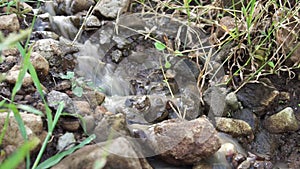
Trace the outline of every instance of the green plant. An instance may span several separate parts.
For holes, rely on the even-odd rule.
[[[71,71],[66,71],[68,72],[64,75],[65,74],[60,74],[60,78],[70,80],[71,82],[71,86],[73,94],[74,94],[79,97],[81,97],[83,93],[83,88],[86,86],[97,91],[102,91],[104,90],[100,87],[95,86],[95,84],[93,82],[86,80],[82,77],[77,78],[75,77],[75,73]]]

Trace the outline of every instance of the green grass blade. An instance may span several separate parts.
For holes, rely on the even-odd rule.
[[[52,133],[61,114],[64,107],[64,103],[62,102],[60,102],[57,110],[53,121],[52,126],[51,125],[48,129],[48,132],[46,137],[44,141],[37,157],[33,165],[32,169],[35,169],[37,166],[46,148],[47,144],[50,139],[52,135]]]
[[[40,111],[28,105],[17,105],[17,108],[31,113],[41,116],[44,116],[44,114]]]
[[[39,143],[39,139],[35,137],[30,141],[28,141],[23,144],[16,152],[7,159],[0,165],[0,169],[12,169],[17,168],[19,164],[23,161],[27,154],[36,147]]]
[[[83,147],[84,146],[88,144],[97,137],[95,135],[94,133],[93,135],[91,135],[78,145],[71,148],[65,151],[55,155],[51,157],[45,161],[40,164],[36,169],[40,169],[49,168],[53,166],[58,163],[61,159],[68,155],[69,155],[75,151],[76,150]]]

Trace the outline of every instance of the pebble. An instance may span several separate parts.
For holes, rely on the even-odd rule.
[[[32,52],[31,55],[31,60],[32,64],[38,73],[42,73],[40,74],[38,74],[42,77],[47,76],[49,72],[49,64],[48,62],[43,56],[36,52]]]
[[[120,12],[120,14],[126,11],[130,4],[130,0],[102,0],[95,8],[95,12],[96,14],[99,13],[104,16],[108,18],[109,18],[113,19],[117,17],[119,10]]]
[[[222,117],[217,117],[215,118],[216,122],[216,126],[217,130],[227,133],[233,136],[234,137],[245,136],[249,136],[253,134],[252,131],[252,129],[249,124],[242,120],[235,119]]]
[[[7,82],[9,82],[11,84],[15,84],[18,78],[20,71],[20,66],[16,65],[10,70],[9,70],[5,77]],[[22,82],[22,85],[26,87],[27,86],[31,85],[33,82],[31,77],[29,73],[26,72]]]
[[[73,145],[71,144],[76,142],[74,141],[76,141],[73,133],[66,132],[64,135],[60,136],[58,140],[57,147],[56,147],[58,151],[66,150],[74,146],[74,143]]]

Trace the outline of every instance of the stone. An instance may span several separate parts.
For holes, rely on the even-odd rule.
[[[70,9],[71,13],[72,14],[74,15],[75,14],[82,11],[87,10],[93,5],[95,4],[95,1],[93,0],[72,0],[71,3]]]
[[[73,133],[66,132],[64,135],[60,136],[57,143],[57,147],[56,147],[58,151],[66,150],[72,147],[73,146],[75,145],[71,143],[75,143],[76,141]]]
[[[102,119],[98,121],[98,122],[92,133],[96,134],[96,138],[95,141],[98,142],[106,141],[109,138],[116,138],[122,136],[129,136],[129,132],[127,128],[126,123],[125,115],[124,115],[120,113],[118,114],[108,115],[104,115]]]
[[[68,80],[64,80],[62,81],[57,83],[57,85],[55,85],[54,89],[58,91],[62,91],[67,90],[71,88],[71,82]]]
[[[92,115],[93,113],[92,109],[90,107],[89,103],[86,101],[73,101],[74,106],[75,108],[76,114],[79,114],[83,116],[86,115]]]
[[[8,15],[4,15],[0,16],[0,30],[6,30],[10,32],[15,32],[19,30],[20,28],[20,26],[18,18],[16,14],[12,14]]]
[[[7,79],[5,80],[11,84],[15,84],[18,78],[20,71],[20,66],[16,65],[15,66],[11,68],[12,69],[8,71],[5,78]],[[27,86],[31,85],[33,82],[31,77],[29,73],[26,72],[22,82],[22,85],[26,87]]]
[[[208,120],[206,117],[202,117],[189,121],[178,119],[174,119],[166,120],[162,122],[152,125],[146,130],[144,130],[146,137],[146,141],[151,149],[164,160],[170,164],[179,165],[189,165],[194,164],[200,161],[200,160],[208,158],[214,154],[221,147],[221,143],[216,131],[212,124]]]
[[[49,72],[49,64],[48,62],[43,56],[36,52],[32,52],[31,55],[31,60],[32,64],[37,72],[40,76],[41,77],[47,76]]]
[[[75,38],[78,31],[80,19],[79,16],[52,16],[52,19],[50,19],[50,23],[52,30],[55,30],[55,33],[64,37],[70,40],[72,40]]]
[[[59,105],[60,102],[63,102],[64,104],[64,110],[68,112],[69,113],[75,113],[75,110],[74,105],[72,100],[67,94],[53,90],[51,92],[47,94],[47,98],[48,104],[49,106],[54,108],[57,109]]]
[[[279,95],[279,91],[278,91],[270,84],[269,83],[271,82],[264,83],[266,82],[250,82],[243,86],[237,93],[238,100],[241,102],[243,107],[246,108],[252,109],[254,113],[258,115],[259,116],[263,115],[266,113],[265,109],[274,102],[275,98]],[[266,81],[270,81],[267,78]]]
[[[34,45],[33,46],[33,52],[37,52],[48,60],[51,58],[56,55],[60,56],[62,53],[62,52],[59,47],[60,46],[59,41],[52,39],[43,39],[36,41]]]
[[[226,105],[228,106],[233,110],[237,110],[240,106],[240,105],[237,98],[236,94],[233,92],[231,92],[227,94],[225,98]]]
[[[252,129],[249,124],[242,120],[235,119],[222,117],[217,117],[215,118],[216,122],[216,129],[223,132],[227,133],[233,136],[234,137],[246,136],[250,136],[253,134]]]
[[[102,25],[100,21],[96,16],[92,15],[91,16],[87,18],[86,23],[86,27],[89,28],[98,28]]]
[[[99,13],[104,16],[108,18],[114,19],[117,17],[119,10],[121,14],[127,10],[130,4],[130,0],[102,0],[95,8],[95,12],[96,14]]]
[[[127,139],[123,137],[119,137],[119,138],[96,144],[92,145],[88,145],[84,147],[73,153],[65,158],[51,169],[65,169],[74,168],[78,169],[93,168],[95,162],[104,159],[106,163],[105,164],[104,168],[115,168],[138,169],[151,169],[152,167],[138,154],[134,150],[133,146]]]
[[[286,108],[275,114],[264,120],[264,127],[271,133],[281,133],[297,131],[299,128],[299,123],[296,118],[293,109],[290,107],[286,107]]]
[[[92,90],[88,91],[87,91],[83,93],[83,98],[87,98],[87,99],[89,102],[91,107],[95,107],[101,104],[102,104],[102,103],[105,99],[105,95],[102,93],[98,91]]]
[[[21,117],[25,125],[26,132],[29,139],[30,139],[37,136],[40,140],[43,140],[43,122],[41,117],[33,114],[29,114],[22,112],[20,112]],[[19,129],[18,123],[17,123],[13,114],[14,113],[10,113],[9,115],[8,124],[5,134],[2,141],[2,145],[12,145],[16,147],[17,147],[21,146],[24,142],[24,138],[23,138]],[[4,113],[0,113],[0,128],[4,127],[6,117],[8,113],[6,112],[2,112]]]

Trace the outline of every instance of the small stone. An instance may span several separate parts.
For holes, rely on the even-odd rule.
[[[59,105],[60,102],[63,102],[64,104],[64,109],[69,113],[75,113],[75,111],[72,99],[66,94],[64,93],[53,90],[49,93],[48,92],[47,98],[48,104],[49,106],[54,108],[57,109]]]
[[[93,113],[88,102],[86,101],[73,101],[74,106],[76,111],[76,114],[85,115],[92,115]]]
[[[73,132],[77,131],[80,127],[80,123],[78,119],[70,118],[61,118],[60,121],[62,128],[68,131]]]
[[[17,15],[15,14],[12,14],[8,15],[4,15],[0,16],[0,30],[6,30],[10,32],[14,32],[19,30],[20,28],[20,26]]]
[[[236,94],[233,92],[230,93],[226,95],[225,100],[226,104],[232,108],[232,110],[237,110],[239,108],[239,104]]]
[[[74,141],[76,141],[73,133],[66,132],[64,135],[60,136],[58,140],[57,147],[56,147],[58,151],[66,150],[72,147],[73,146],[75,145],[73,144],[74,145],[71,144],[76,142]]]
[[[31,55],[31,60],[32,64],[38,73],[41,73],[40,76],[44,76],[48,75],[49,71],[49,64],[48,62],[43,56],[36,52],[32,52]]]
[[[264,125],[267,130],[271,133],[282,133],[296,131],[299,129],[299,124],[296,118],[293,109],[290,107],[288,107],[266,119]]]
[[[91,16],[87,18],[86,25],[88,28],[96,28],[101,26],[102,25],[98,18],[96,16],[92,15]]]
[[[102,93],[97,91],[88,91],[84,93],[83,96],[83,97],[88,99],[91,106],[91,107],[95,107],[99,105],[104,101],[105,97],[106,96]]]
[[[33,52],[37,52],[48,60],[54,56],[58,55],[59,57],[62,53],[62,52],[59,47],[59,41],[52,39],[43,39],[36,41],[33,47]]]
[[[229,118],[219,117],[217,117],[215,118],[216,122],[216,126],[217,130],[227,133],[233,136],[233,137],[246,136],[250,136],[253,134],[252,129],[249,124],[242,120],[235,119]]]
[[[18,78],[20,71],[20,67],[16,65],[17,66],[14,66],[11,70],[10,69],[6,75],[6,79],[8,83],[9,82],[11,84],[15,84]],[[22,82],[23,87],[24,86],[28,86],[32,84],[33,82],[31,77],[29,73],[26,72]]]

